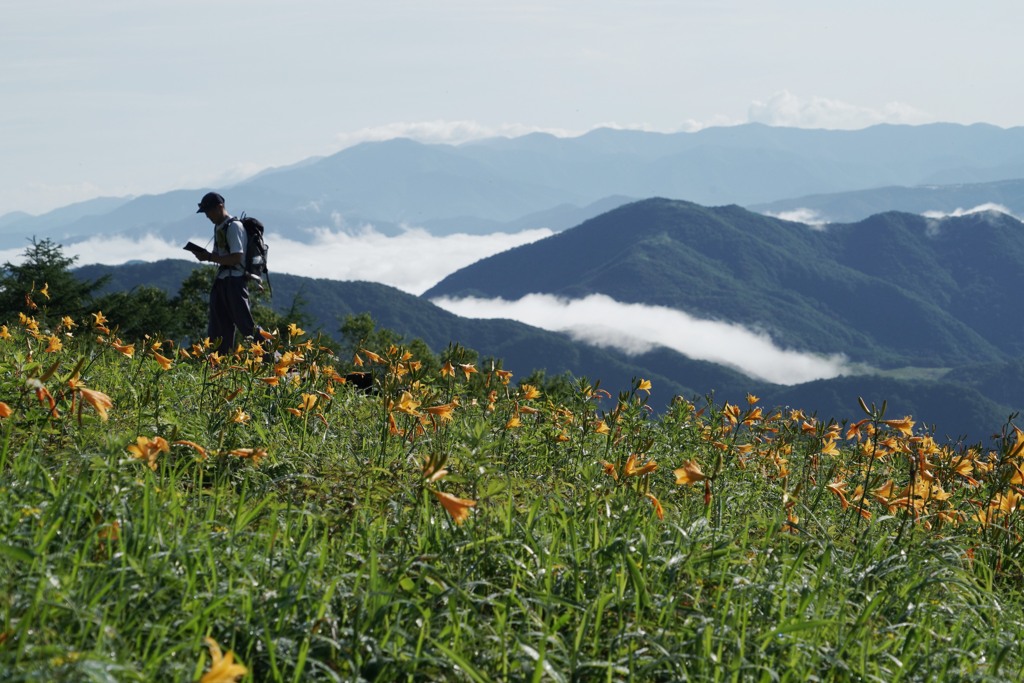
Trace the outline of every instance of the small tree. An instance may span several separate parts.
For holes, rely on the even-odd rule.
[[[109,278],[105,276],[92,282],[80,280],[69,270],[78,258],[65,256],[60,245],[46,238],[38,242],[34,236],[24,254],[25,258],[21,264],[5,263],[0,274],[0,319],[7,321],[14,319],[19,313],[23,312],[45,322],[48,311],[60,316],[68,315],[77,318],[89,312],[95,293],[105,285]]]
[[[339,352],[343,360],[350,362],[360,349],[365,348],[375,351],[385,350],[392,345],[404,345],[413,353],[414,357],[422,363],[425,368],[432,371],[440,367],[438,358],[421,338],[406,341],[402,335],[388,328],[377,328],[376,323],[367,311],[359,314],[347,316],[343,322],[340,331],[342,337]]]
[[[140,285],[128,291],[114,292],[99,298],[95,301],[96,308],[102,310],[109,322],[108,326],[118,329],[118,335],[126,340],[141,340],[147,335],[159,336],[165,339],[179,339],[185,332],[181,314],[165,291],[150,285]]]

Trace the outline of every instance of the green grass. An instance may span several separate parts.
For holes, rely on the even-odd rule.
[[[556,403],[486,368],[462,367],[455,348],[451,371],[429,375],[396,348],[360,355],[377,377],[377,394],[363,395],[336,380],[342,363],[299,335],[274,345],[292,364],[259,365],[247,348],[231,360],[150,340],[174,365],[165,371],[141,344],[130,358],[110,346],[111,334],[84,320],[77,329],[34,330],[28,321],[0,342],[0,399],[12,412],[0,421],[0,567],[5,596],[0,613],[0,679],[11,681],[199,681],[210,664],[204,636],[212,637],[246,666],[252,681],[594,681],[1019,680],[1024,664],[1018,645],[1024,627],[1015,429],[989,451],[941,447],[868,408],[857,439],[848,429],[758,407],[675,402],[670,410],[653,417],[642,382],[616,398],[579,379],[573,396]],[[151,467],[126,449],[141,436],[166,439]],[[459,524],[432,491],[476,502]],[[81,385],[110,396],[109,420],[82,398]],[[679,485],[674,470],[686,464],[708,477]],[[52,335],[64,348],[46,352]]]

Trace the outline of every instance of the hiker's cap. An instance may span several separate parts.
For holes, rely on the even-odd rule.
[[[214,192],[209,192],[204,195],[198,205],[197,213],[203,213],[217,206],[223,206],[225,203],[224,197],[219,194]]]

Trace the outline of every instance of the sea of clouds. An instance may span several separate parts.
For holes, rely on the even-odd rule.
[[[850,369],[842,355],[821,356],[779,348],[767,333],[725,322],[697,319],[681,311],[664,307],[622,303],[601,294],[573,300],[533,293],[516,301],[497,299],[436,299],[434,303],[460,316],[475,318],[508,318],[551,331],[564,332],[579,341],[638,355],[662,345],[694,358],[728,365],[750,376],[782,384],[791,384],[850,373]],[[354,233],[321,228],[310,242],[298,242],[276,233],[267,234],[272,272],[343,281],[363,280],[385,284],[418,296],[451,273],[488,256],[551,236],[548,228],[484,235],[455,234],[435,237],[423,229],[411,228],[391,237],[366,226]],[[133,261],[153,261],[170,258],[190,259],[179,245],[149,235],[138,239],[102,237],[64,246],[63,252],[81,265],[98,263],[117,265]],[[24,249],[0,251],[2,261],[16,263],[24,256]],[[209,236],[195,236],[192,241],[205,245]]]

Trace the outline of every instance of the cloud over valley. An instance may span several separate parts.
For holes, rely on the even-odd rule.
[[[439,298],[432,302],[453,313],[468,318],[509,318],[543,329],[568,333],[574,339],[598,346],[614,348],[629,354],[639,354],[665,346],[692,358],[730,366],[749,376],[779,384],[789,385],[853,373],[842,354],[822,356],[783,349],[777,346],[768,334],[752,330],[741,325],[717,321],[697,319],[681,311],[665,307],[622,303],[603,295],[591,295],[581,299],[571,300],[544,294],[531,294],[517,300],[466,298],[461,299]]]

